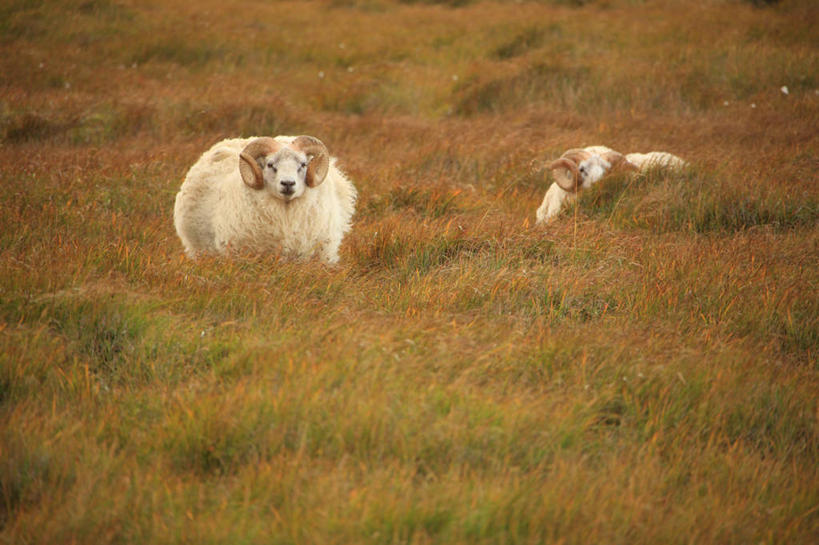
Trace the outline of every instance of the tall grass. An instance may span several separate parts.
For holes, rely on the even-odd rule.
[[[815,10],[811,2],[522,2],[326,1],[247,4],[62,0],[51,2],[6,2],[0,13],[0,543],[812,543],[819,532],[818,316],[819,210]],[[211,143],[228,136],[303,133],[321,137],[360,190],[357,212],[337,266],[254,255],[187,261],[172,227],[172,202],[187,169]],[[544,165],[567,148],[602,143],[624,152],[666,149],[689,160],[688,170],[608,177],[544,227],[533,215],[552,179]]]

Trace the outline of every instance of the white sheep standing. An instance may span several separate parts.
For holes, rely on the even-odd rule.
[[[569,149],[558,159],[549,164],[548,168],[553,171],[555,181],[548,189],[541,204],[536,213],[537,223],[547,222],[555,217],[567,201],[575,198],[580,189],[587,189],[602,179],[609,173],[616,170],[635,172],[643,172],[655,168],[681,169],[688,165],[684,160],[668,152],[654,151],[646,153],[632,153],[624,155],[605,146],[598,145],[579,149]]]
[[[354,185],[337,166],[324,144],[314,136],[291,136],[236,138],[220,141],[203,154],[189,170],[176,198],[174,210],[174,224],[188,256],[194,258],[201,254],[225,254],[232,250],[256,252],[275,252],[298,258],[318,257],[329,263],[337,263],[340,241],[349,230],[357,196]]]
[[[587,189],[599,181],[609,172],[615,169],[636,170],[636,166],[630,163],[622,154],[604,146],[597,145],[584,148],[571,149],[563,153],[561,157],[548,165],[548,169],[553,171],[555,181],[548,189],[541,204],[536,213],[538,223],[546,222],[555,217],[567,201],[575,198],[580,189]]]

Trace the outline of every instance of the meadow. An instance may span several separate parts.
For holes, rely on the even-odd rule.
[[[500,544],[817,543],[819,523],[819,23],[814,0],[612,0],[474,1],[312,0],[308,1],[4,0],[0,8],[0,543],[17,544]],[[359,189],[357,211],[337,267],[256,255],[188,260],[172,226],[173,201],[188,167],[213,143],[224,137],[307,133],[321,138]],[[666,150],[688,159],[688,170],[607,178],[547,225],[535,225],[535,211],[552,179],[545,165],[569,148],[602,143],[623,152]]]

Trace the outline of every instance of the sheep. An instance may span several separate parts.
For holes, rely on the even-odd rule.
[[[548,189],[541,204],[536,213],[537,223],[544,223],[554,218],[567,200],[574,198],[580,189],[588,189],[609,173],[616,170],[632,172],[644,172],[653,168],[682,169],[688,165],[684,160],[668,152],[654,151],[646,153],[631,153],[624,155],[605,146],[592,146],[582,149],[569,149],[558,159],[552,162],[548,167],[553,173],[555,181]]]
[[[548,189],[541,204],[536,213],[538,223],[543,223],[552,219],[558,214],[566,201],[575,198],[577,193],[581,189],[587,189],[599,181],[609,172],[616,169],[637,170],[637,166],[628,161],[626,157],[608,147],[599,145],[578,149],[571,149],[567,151],[558,159],[549,164],[548,169],[552,170],[555,181]]]
[[[357,197],[355,186],[336,165],[336,159],[330,156],[324,144],[314,136],[296,136],[258,137],[225,139],[215,144],[199,158],[189,170],[175,200],[174,225],[188,257],[193,259],[202,254],[225,255],[232,251],[273,252],[302,259],[317,257],[330,264],[339,262],[338,250],[343,237],[349,231]]]

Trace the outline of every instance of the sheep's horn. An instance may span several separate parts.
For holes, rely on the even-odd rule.
[[[308,187],[316,187],[324,181],[329,169],[329,153],[325,145],[318,139],[313,136],[302,135],[295,138],[291,146],[294,149],[300,150],[307,155],[310,159],[305,178],[305,182]]]
[[[638,167],[626,159],[624,155],[615,151],[611,151],[602,154],[601,157],[611,164],[611,170],[620,169],[631,170],[638,171]]]
[[[568,159],[578,165],[583,161],[593,156],[594,154],[584,149],[578,149],[570,149],[564,152],[561,156],[561,158]]]
[[[554,174],[554,178],[559,187],[569,192],[573,192],[577,191],[579,175],[577,164],[573,161],[565,157],[562,157],[549,164],[548,168],[556,171]],[[562,169],[569,170],[572,174],[571,178],[565,175],[561,170]]]
[[[258,190],[264,188],[264,182],[261,168],[258,162],[258,158],[277,152],[283,146],[274,139],[270,137],[261,137],[253,140],[247,144],[240,154],[239,169],[244,183],[251,188]]]

